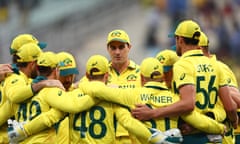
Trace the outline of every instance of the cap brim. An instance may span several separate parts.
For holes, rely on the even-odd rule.
[[[73,74],[79,74],[79,72],[77,68],[70,68],[68,69],[64,69],[60,70],[60,76],[65,76]]]
[[[38,46],[42,49],[46,48],[47,44],[48,43],[40,42],[39,41]]]
[[[9,50],[11,55],[15,54],[17,51],[15,49],[11,48]]]
[[[174,38],[175,37],[175,33],[169,33],[168,36],[170,38]]]
[[[125,43],[128,43],[128,41],[121,39],[117,38],[113,38],[115,39],[111,39],[111,40],[107,42],[109,43],[113,41],[117,41]]]

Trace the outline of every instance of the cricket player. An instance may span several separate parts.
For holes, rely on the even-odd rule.
[[[109,75],[108,84],[109,86],[118,87],[124,89],[129,88],[133,89],[141,86],[139,65],[137,64],[133,61],[129,59],[129,53],[132,48],[131,42],[128,34],[123,30],[119,29],[116,29],[108,33],[107,40],[107,50],[109,54],[110,58],[110,62]],[[121,126],[122,125],[117,123],[117,133],[116,131],[117,144],[126,144],[137,143],[136,139],[128,134],[128,132]]]
[[[186,123],[180,125],[181,133],[182,131],[183,135],[188,134],[197,129],[204,132],[209,133],[208,136],[208,137],[212,139],[209,141],[218,142],[222,140],[222,136],[220,136],[225,134],[227,129],[223,124],[223,128],[222,131],[217,132],[217,131],[214,132],[209,129],[215,129],[214,126],[216,124],[209,122],[213,120],[212,116],[210,120],[204,119],[205,115],[199,113],[200,115],[199,119],[194,116],[195,115],[189,114],[181,116],[181,117]],[[177,62],[178,58],[178,57],[175,51],[169,50],[164,50],[160,52],[159,52],[156,57],[163,65],[164,69],[165,79],[168,86],[173,87],[175,87],[170,84],[174,84],[171,82],[172,78],[172,69],[175,62]],[[216,122],[222,123],[225,118],[226,118],[226,115],[224,110],[222,106],[221,105],[221,109],[216,115]],[[200,46],[202,34],[200,38],[199,44]],[[201,120],[201,122],[196,122],[199,120]],[[201,125],[198,124],[201,123]],[[218,115],[218,119],[217,117]],[[220,119],[219,117],[220,115]]]
[[[105,124],[107,128],[108,129],[110,129],[114,127],[114,125],[113,121],[114,121],[113,115],[115,115],[118,122],[123,123],[121,124],[125,126],[126,129],[126,123],[128,123],[132,121],[131,115],[129,111],[111,103],[105,101],[101,101],[99,104],[93,107],[86,113],[84,112],[80,115],[78,114],[74,116],[74,118],[73,125],[75,124],[74,123],[78,123],[80,127],[84,126],[81,124],[87,125],[85,126],[91,128],[91,125],[97,125],[97,123],[101,124],[102,122],[100,132],[97,128],[97,126],[93,129],[89,129],[89,135],[87,132],[86,137],[89,137],[89,143],[113,143],[114,141],[109,142],[110,138],[106,141],[101,141],[101,137],[102,137],[106,134],[109,136],[114,136],[115,138],[115,134],[113,133],[113,129],[109,131],[109,133],[103,131],[104,127]],[[86,65],[87,72],[86,73],[87,78],[91,81],[96,81],[96,82],[100,81],[105,84],[107,82],[108,78],[108,60],[104,57],[99,55],[95,55],[91,57],[90,57]],[[139,124],[134,122],[133,124],[132,122],[133,127],[136,127],[141,128],[135,124]],[[80,136],[81,136],[85,137],[83,132],[81,130],[80,132]],[[86,120],[83,124],[83,117]],[[76,136],[79,136],[79,133],[77,134],[75,130]],[[95,118],[100,117],[99,120]],[[97,137],[99,137],[99,141],[98,139]]]
[[[63,85],[66,91],[70,91],[74,89],[73,83],[75,79],[75,75],[79,74],[79,72],[77,68],[76,62],[74,58],[71,53],[65,52],[61,52],[57,54],[57,58],[58,57],[60,62],[59,67],[59,79]],[[69,121],[69,117],[67,116],[59,123],[57,133],[57,143],[59,144],[63,144],[70,143]]]
[[[58,73],[58,65],[59,61],[56,54],[52,52],[44,52],[38,57],[37,62],[38,69],[39,73],[39,76],[35,79],[32,81],[35,82],[40,81],[48,79],[57,79]],[[64,117],[65,113],[61,112],[59,112],[56,110],[51,108],[44,100],[44,96],[51,96],[47,94],[48,88],[43,88],[33,97],[29,103],[29,115],[26,120],[30,121],[36,117],[40,114],[47,111],[52,111],[52,114],[54,114],[54,116],[59,117],[59,119]],[[31,136],[22,142],[23,143],[55,143],[56,141],[56,133],[55,128],[51,127],[47,129],[36,134]]]
[[[17,36],[13,39],[13,40],[10,47],[10,53],[12,57],[13,64],[17,63],[21,63],[19,62],[17,62],[17,58],[16,53],[23,45],[29,43],[36,44],[40,46],[40,48],[42,48],[46,47],[46,44],[44,43],[39,42],[33,35],[29,34],[21,34]],[[1,91],[1,100],[0,113],[5,115],[0,117],[1,121],[0,126],[0,134],[1,132],[0,138],[1,140],[2,138],[2,136],[6,136],[7,134],[6,128],[5,129],[4,127],[2,131],[2,123],[3,124],[5,125],[5,128],[7,124],[7,119],[11,117],[11,116],[15,114],[10,113],[12,112],[12,107],[13,109],[11,102],[7,102],[7,97],[4,91],[5,91],[6,87],[5,89],[6,84],[3,84],[2,82],[1,87],[3,87]],[[8,76],[10,77],[14,77],[10,75],[14,75],[17,74],[17,75],[25,77],[23,73],[20,71],[24,68],[23,67],[19,68],[22,69],[19,71],[19,69],[16,65],[13,65],[9,67],[15,74],[8,75],[4,75],[4,77],[0,77],[6,79],[4,78]],[[43,83],[39,84],[34,84],[31,89],[31,87],[27,87],[30,89],[26,91],[34,90],[32,91],[38,91],[40,85],[43,85]],[[17,92],[25,89],[26,88],[21,89],[21,88],[19,89],[14,89],[13,92],[17,94],[19,93]],[[9,143],[8,142],[6,138],[4,138],[5,139],[4,141],[6,142],[3,142],[0,140],[0,143]],[[22,83],[22,86],[26,85],[26,83]],[[8,79],[7,81],[10,79],[8,77]],[[17,79],[14,80],[17,81]],[[6,83],[8,83],[7,82],[3,82]],[[1,80],[3,80],[2,78]],[[10,110],[11,112],[9,112]]]
[[[217,62],[223,71],[223,74],[226,75],[228,83],[229,88],[231,92],[233,91],[239,93],[238,86],[236,78],[234,74],[228,66],[222,62],[216,59],[216,56],[210,53],[209,48],[209,42],[208,38],[205,33],[202,32],[200,38],[199,44],[198,44],[201,48],[203,52],[204,55],[208,57],[212,60]],[[225,134],[223,141],[223,144],[228,144],[235,143],[235,137],[233,132],[234,130],[231,124],[227,119],[226,121],[226,116],[222,115],[224,114],[224,108],[221,101],[219,100],[218,99],[215,109],[211,112],[214,114],[214,118],[219,121],[224,123],[228,128],[227,127],[228,131]],[[238,131],[239,130],[235,130],[236,134]]]
[[[172,83],[173,71],[173,67],[174,63],[178,61],[179,59],[179,58],[176,53],[175,51],[168,49],[161,51],[156,55],[156,57],[163,66],[164,79],[166,84],[169,89],[173,88],[172,87]]]
[[[164,77],[162,67],[161,70],[161,76],[156,78],[150,78],[150,74],[154,74],[155,70],[157,73],[157,66],[161,66],[157,59],[153,58],[147,58],[141,65],[142,81],[147,81],[143,83],[144,88],[137,88],[133,90],[132,89],[124,90],[119,90],[115,89],[107,88],[103,85],[101,83],[89,84],[89,87],[86,87],[87,83],[80,83],[81,88],[87,93],[102,99],[116,103],[130,108],[134,108],[136,104],[141,103],[146,104],[152,108],[162,107],[169,104],[173,103],[179,99],[175,96],[166,87],[163,79]],[[205,128],[205,132],[216,133],[224,133],[224,125],[220,124],[213,120],[205,116],[201,115],[194,111],[190,119],[190,116],[186,116],[186,120],[187,119],[193,120],[197,119],[200,121],[205,120],[209,120],[209,123],[200,124],[194,124],[201,129]],[[160,127],[156,127],[159,126],[155,124],[152,126],[157,128],[163,131],[171,127],[164,125],[160,125]],[[173,118],[172,123],[172,127],[177,127],[177,118]],[[150,71],[148,77],[144,76],[145,71]],[[150,120],[150,121],[156,123],[159,119]],[[118,97],[113,97],[114,93],[118,95]],[[168,119],[171,125],[171,119],[167,118]],[[190,121],[191,124],[197,121]],[[90,88],[95,86],[95,89]],[[161,123],[163,120],[161,118]],[[160,85],[159,83],[160,80]]]
[[[179,58],[176,53],[176,52],[172,50],[166,49],[167,50],[160,51],[156,56],[156,57],[160,62],[163,66],[164,74],[164,78],[167,86],[173,91],[172,87],[174,87],[172,82],[173,72],[173,64],[177,62]],[[199,115],[199,119],[197,118],[192,114],[185,115],[181,116],[186,122],[192,126],[197,129],[211,134],[211,133],[222,134],[224,133],[224,125],[222,125],[222,127],[221,131],[210,131],[214,129],[215,129],[214,123],[210,118],[209,122],[205,117],[204,119],[204,115],[202,114]],[[190,133],[186,131],[187,129],[184,128],[184,125],[183,124],[180,128],[182,127],[184,129],[181,129],[182,133],[185,134]],[[220,111],[222,116],[223,116],[222,120],[219,122],[222,122],[225,118],[226,116],[224,111]],[[200,126],[198,122],[195,122],[199,120],[203,121],[202,123],[201,121],[202,126],[201,124]],[[212,122],[212,128],[211,126],[207,126],[211,124],[211,123]],[[200,40],[199,44],[201,42],[201,38],[200,39]],[[205,119],[206,122],[204,122],[204,120]]]
[[[7,102],[6,99],[7,101],[5,90],[9,88],[6,88],[6,82],[7,84],[9,80],[17,75],[25,80],[26,77],[25,74],[27,75],[23,69],[26,69],[26,67],[22,65],[19,63],[27,63],[24,65],[28,65],[26,64],[29,63],[29,67],[28,68],[30,68],[30,62],[20,62],[16,61],[18,60],[18,56],[16,54],[21,47],[25,44],[31,43],[32,44],[36,44],[40,48],[42,49],[46,47],[46,44],[38,41],[33,35],[29,34],[21,34],[17,36],[13,39],[13,40],[10,47],[10,53],[12,57],[13,65],[9,68],[15,73],[13,74],[9,74],[4,76],[6,77],[12,77],[7,79],[1,86],[3,87],[2,90],[1,94],[2,99],[0,109],[0,113],[6,115],[0,117],[1,121],[0,127],[2,127],[2,123],[3,121],[4,125],[7,125],[7,119],[11,117],[11,112],[6,112],[8,111],[12,111],[12,106],[11,101]],[[12,92],[17,95],[20,94],[24,93],[25,96],[25,91],[28,95],[31,90],[36,91],[48,83],[49,87],[50,81],[47,81],[43,83],[33,84],[32,87],[29,85],[25,87],[26,83],[20,83],[24,81],[18,81],[18,78],[17,78],[13,80],[22,84],[18,84],[24,87],[19,87],[16,89],[15,90],[16,86]],[[0,133],[4,133],[6,134],[1,134],[0,137],[4,135],[7,135],[7,131],[5,130],[0,130],[1,131]],[[33,65],[32,68],[28,70],[27,74],[28,73],[33,70],[34,70]],[[17,65],[21,65],[20,67],[17,67],[15,64],[18,63]],[[32,80],[30,79],[29,79],[30,81]],[[4,113],[2,112],[3,110],[4,112]],[[4,143],[2,142],[0,142],[0,143]]]
[[[18,119],[22,119],[26,118],[25,104],[21,105],[19,104],[15,105],[14,103],[19,103],[27,99],[21,98],[25,96],[28,97],[33,96],[33,93],[37,91],[48,84],[46,83],[47,82],[35,84],[31,84],[29,78],[36,75],[35,68],[35,61],[40,53],[41,53],[41,49],[35,44],[30,43],[23,46],[21,52],[15,54],[13,57],[17,63],[18,68],[14,65],[10,66],[14,72],[14,73],[10,74],[6,77],[2,83],[1,88],[2,105],[0,108],[0,112],[5,114],[5,116],[0,118],[1,120],[1,124],[5,123],[6,125],[7,123],[7,119],[10,118],[15,115],[17,120]]]
[[[13,115],[11,110],[11,106],[7,100],[6,95],[5,97],[2,93],[2,89],[3,81],[0,81],[0,143],[4,144],[8,144],[9,142],[7,134],[7,125],[6,120]],[[6,65],[5,66],[1,66],[1,73],[2,77],[1,75],[2,80],[4,80],[6,76],[7,75],[11,73],[12,73],[12,69],[10,67],[12,66]]]
[[[176,49],[177,54],[182,57],[174,64],[173,71],[173,77],[175,85],[175,93],[178,93],[180,96],[180,100],[173,104],[166,107],[152,110],[150,113],[144,111],[145,108],[141,110],[141,106],[134,110],[133,109],[133,113],[141,115],[140,119],[163,117],[180,115],[184,114],[191,113],[194,109],[203,114],[210,112],[211,109],[214,109],[217,101],[220,98],[224,106],[226,112],[232,124],[237,125],[238,119],[236,113],[236,104],[233,102],[229,92],[225,76],[220,75],[222,72],[217,63],[213,61],[209,61],[209,58],[205,57],[201,49],[200,50],[198,44],[201,33],[199,25],[195,22],[191,20],[185,20],[180,23],[175,31]],[[194,139],[201,143],[205,143],[209,141],[206,135],[199,133],[188,135],[187,139],[184,136],[184,143],[188,143]]]
[[[145,144],[149,141],[151,143],[159,143],[165,141],[170,141],[174,139],[168,135],[173,134],[170,130],[164,133],[160,132],[154,130],[152,135],[149,129],[145,127],[142,123],[137,120],[132,118],[128,110],[103,101],[102,102],[96,99],[96,105],[90,108],[89,110],[74,114],[70,114],[70,127],[71,131],[70,142],[73,143],[115,143],[114,116],[113,112],[116,112],[116,117],[124,126],[128,131],[133,133],[143,140]],[[88,100],[84,103],[84,101],[76,100],[88,96],[83,94],[78,93],[78,94],[70,104],[72,97],[68,97],[64,96],[64,91],[60,90],[54,92],[53,91],[44,96],[42,94],[47,103],[51,103],[56,106],[62,109],[62,106],[66,108],[64,105],[75,105],[72,109],[80,105],[83,107],[87,107],[92,101]],[[102,80],[106,81],[108,72],[108,62],[106,58],[102,56],[97,55],[90,58],[87,64],[87,76],[90,80],[94,78],[94,80]],[[31,134],[36,133],[36,127],[40,129],[45,127],[42,121],[39,121],[39,117],[45,113],[42,113],[31,121],[23,126],[24,132],[21,131],[23,130],[19,128],[16,135],[22,135],[21,133],[31,135],[30,129],[35,131]],[[54,112],[47,118],[57,118],[57,116],[53,116]],[[56,102],[50,101],[54,98]],[[38,94],[33,100],[39,96]],[[51,94],[51,98],[47,97]],[[63,105],[59,105],[60,103],[65,104]],[[50,122],[55,121],[52,119]],[[53,104],[57,102],[59,104]],[[36,118],[38,121],[36,124]],[[176,132],[175,128],[173,132]],[[47,90],[50,91],[49,87]],[[73,92],[78,89],[71,91]]]

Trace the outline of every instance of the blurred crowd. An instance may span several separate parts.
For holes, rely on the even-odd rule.
[[[0,22],[7,22],[9,20],[10,16],[10,8],[9,8],[11,3],[16,3],[19,13],[21,17],[21,23],[23,26],[27,24],[29,12],[33,9],[37,7],[37,5],[38,7],[41,1],[39,0],[0,0]]]
[[[240,20],[240,0],[180,0],[141,0],[144,7],[150,10],[148,18],[148,26],[146,34],[145,43],[145,47],[149,49],[156,48],[163,49],[170,46],[174,44],[174,41],[166,37],[170,32],[175,30],[175,28],[179,21],[186,19],[193,19],[198,22],[209,37],[211,51],[217,54],[220,59],[229,58],[229,57],[233,60],[239,60],[238,55],[240,51],[240,26],[239,28]]]

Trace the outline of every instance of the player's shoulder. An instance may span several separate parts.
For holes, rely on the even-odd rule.
[[[174,70],[181,68],[179,69],[184,68],[185,69],[192,68],[193,62],[193,61],[186,59],[182,59],[178,60],[175,64],[174,62],[173,69],[176,69]]]
[[[219,60],[217,60],[217,64],[221,67],[225,69],[231,70],[231,68],[225,63]]]
[[[40,96],[56,96],[54,95],[59,96],[64,95],[62,94],[66,92],[65,91],[57,87],[46,87],[42,89],[38,92],[39,97]]]
[[[140,68],[139,64],[138,64],[132,60],[130,60],[128,67],[130,69],[135,70]]]
[[[24,76],[17,74],[13,73],[9,75],[4,79],[4,82],[3,80],[4,86],[5,86],[9,84],[11,84],[11,85],[16,83],[20,81],[24,81]]]

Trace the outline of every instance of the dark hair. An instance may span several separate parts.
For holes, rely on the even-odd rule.
[[[44,66],[37,66],[38,71],[40,76],[45,76],[46,77],[50,75],[53,71],[55,68],[48,67]]]
[[[150,78],[153,79],[154,79],[155,76],[160,76],[162,74],[160,72],[156,71],[152,73],[151,72]]]
[[[12,63],[17,63],[17,59],[20,59],[18,58],[20,57],[15,54],[13,54],[12,57]]]
[[[192,38],[190,38],[182,37],[184,38],[184,42],[189,45],[198,45],[199,42],[199,38],[201,34],[198,30],[197,32],[194,33]],[[197,37],[198,39],[196,39]]]
[[[12,59],[12,63],[16,64],[18,68],[19,67],[27,67],[27,66],[29,62],[17,62],[18,58],[19,59],[21,58],[15,54],[13,54]]]
[[[99,72],[99,69],[95,68],[93,68],[90,70],[89,79],[93,80],[102,79],[104,76],[104,74],[98,75],[93,75],[94,72]]]

